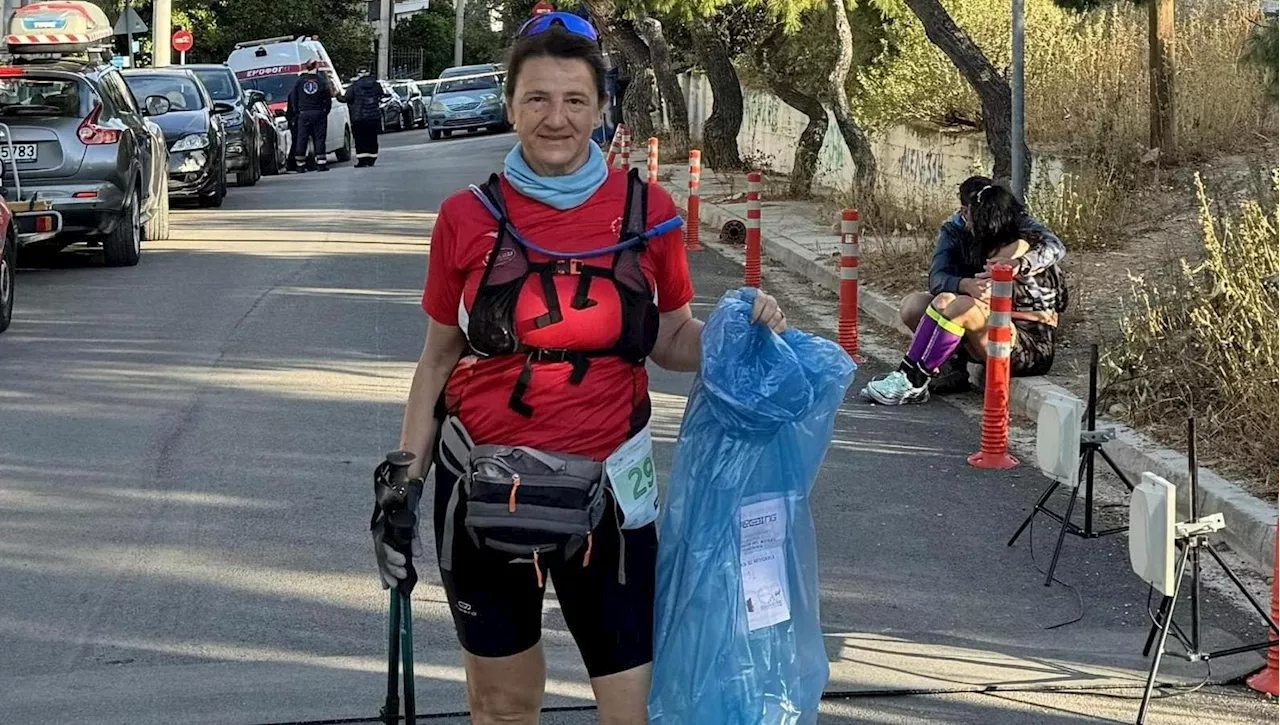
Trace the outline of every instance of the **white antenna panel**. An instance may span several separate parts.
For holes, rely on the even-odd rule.
[[[1175,581],[1175,542],[1176,488],[1166,480],[1149,472],[1143,472],[1141,481],[1131,494],[1129,529],[1129,549],[1131,566],[1136,574],[1164,596],[1173,596]]]
[[[1081,430],[1085,404],[1078,398],[1061,395],[1050,395],[1041,406],[1037,426],[1037,453],[1038,465],[1045,476],[1074,488],[1078,485]]]

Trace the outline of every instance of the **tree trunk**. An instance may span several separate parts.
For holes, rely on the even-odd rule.
[[[873,202],[875,193],[876,161],[867,137],[850,113],[846,85],[847,77],[852,64],[853,48],[852,34],[844,0],[829,0],[838,40],[838,53],[828,80],[828,91],[831,97],[833,114],[838,128],[855,164],[854,177],[854,190],[855,202],[864,207],[865,212]]]
[[[994,159],[993,175],[998,179],[1009,180],[1012,174],[1012,153],[1011,120],[1012,105],[1010,88],[981,50],[953,20],[938,0],[904,0],[923,25],[928,39],[949,58],[980,98],[986,140]],[[1023,172],[1029,179],[1031,174],[1031,157],[1025,142],[1021,151],[1024,159]]]
[[[651,112],[654,105],[653,90],[653,72],[650,66],[650,51],[631,21],[621,17],[613,0],[586,0],[586,4],[596,26],[611,48],[620,53],[630,75],[630,79],[622,101],[624,119],[631,133],[634,148],[637,141],[642,144],[655,133]]]
[[[739,80],[731,61],[727,45],[714,24],[715,20],[706,20],[696,30],[696,51],[704,69],[713,94],[712,112],[703,127],[703,148],[706,164],[715,171],[742,171],[745,166],[741,158],[737,138],[741,127],[743,112],[743,98]]]
[[[782,31],[780,26],[758,48],[756,54],[757,65],[764,71],[764,76],[771,92],[788,105],[805,114],[809,120],[797,142],[790,179],[789,191],[792,197],[806,197],[810,194],[813,180],[815,176],[823,142],[829,125],[829,121],[826,109],[816,97],[805,94],[769,63],[768,58],[776,56],[777,47],[782,41]]]
[[[1176,154],[1176,122],[1174,110],[1175,36],[1175,23],[1174,0],[1157,0],[1149,4],[1150,124],[1150,148],[1160,148],[1162,157],[1168,159]]]
[[[666,144],[679,153],[687,152],[690,135],[688,110],[684,94],[670,60],[670,47],[664,35],[661,22],[651,17],[638,22],[638,27],[648,45],[653,69],[662,98],[666,104],[670,122],[669,137]]]

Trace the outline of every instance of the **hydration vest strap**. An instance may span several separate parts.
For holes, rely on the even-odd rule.
[[[533,322],[535,328],[541,328],[562,321],[563,317],[559,303],[558,294],[553,279],[554,273],[551,269],[544,267],[538,274],[547,307],[547,312],[535,318]]]

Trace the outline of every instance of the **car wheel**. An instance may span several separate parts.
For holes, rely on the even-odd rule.
[[[144,227],[144,235],[146,241],[165,240],[169,238],[169,227],[168,210],[169,206],[168,193],[169,182],[167,177],[162,180],[158,204],[151,217]]]
[[[224,165],[219,182],[213,192],[199,198],[199,206],[207,208],[218,208],[222,206],[227,190],[225,165]]]
[[[16,275],[16,245],[11,234],[6,236],[0,249],[0,333],[11,325],[14,302],[14,291]]]
[[[263,174],[269,176],[279,175],[280,169],[278,159],[278,140],[274,140],[270,142],[270,153],[263,167]]]
[[[435,129],[431,129],[429,132],[430,138],[433,140],[439,140],[441,137],[441,132]]]
[[[255,153],[249,160],[248,167],[243,175],[238,172],[236,182],[237,186],[242,187],[252,187],[257,183],[261,175],[259,169],[259,161]]]
[[[128,202],[115,229],[102,243],[105,264],[112,267],[131,266],[138,264],[140,257],[143,228],[141,220],[141,198],[135,193]]]
[[[335,153],[338,162],[346,162],[351,160],[353,156],[353,141],[351,132],[349,127],[344,128],[344,142],[342,148]]]

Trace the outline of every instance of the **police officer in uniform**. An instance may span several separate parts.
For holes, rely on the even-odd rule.
[[[293,157],[299,173],[306,172],[306,160],[308,141],[313,145],[317,171],[327,171],[326,153],[327,119],[336,93],[325,75],[317,72],[318,63],[314,58],[304,64],[304,73],[300,75],[289,96],[288,103],[296,114],[297,120],[294,142]]]
[[[356,168],[374,166],[379,151],[378,138],[380,127],[382,100],[390,95],[372,72],[363,69],[358,77],[338,98],[349,105],[356,155]]]

